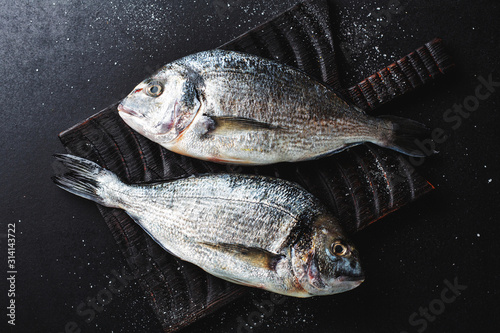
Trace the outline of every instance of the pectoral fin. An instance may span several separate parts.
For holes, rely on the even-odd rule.
[[[207,124],[207,134],[216,135],[226,135],[248,131],[276,130],[280,129],[280,127],[263,122],[258,121],[254,119],[239,117],[223,116],[219,117],[213,116],[204,116],[208,119],[205,123]]]
[[[211,248],[218,251],[227,253],[235,256],[239,259],[247,262],[253,265],[253,266],[265,268],[270,270],[274,270],[277,264],[285,255],[277,254],[259,248],[253,247],[249,247],[239,244],[217,243],[216,244],[210,243],[200,243],[203,245]]]

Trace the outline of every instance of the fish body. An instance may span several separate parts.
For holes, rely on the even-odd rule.
[[[335,153],[351,146],[365,142],[370,142],[416,156],[423,155],[412,140],[426,131],[424,126],[414,121],[393,117],[372,117],[342,99],[336,92],[297,69],[264,58],[232,51],[210,50],[187,56],[166,65],[157,73],[137,86],[121,103],[118,108],[120,116],[131,127],[146,137],[172,151],[200,159],[237,164],[266,164],[307,160]]]
[[[224,174],[200,176],[153,184],[129,185],[122,182],[116,175],[87,160],[69,155],[58,155],[58,159],[69,169],[69,173],[54,178],[57,185],[68,191],[106,206],[124,209],[134,220],[166,250],[179,258],[197,265],[209,273],[234,283],[261,288],[288,296],[305,297],[338,293],[357,287],[364,279],[356,249],[343,233],[336,218],[329,213],[317,199],[296,184],[282,180],[268,177]]]

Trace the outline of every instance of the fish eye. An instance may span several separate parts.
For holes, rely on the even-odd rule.
[[[160,96],[163,92],[164,88],[162,83],[158,81],[153,81],[149,83],[145,90],[146,94],[151,97],[156,97]]]
[[[348,250],[347,246],[340,241],[335,241],[332,245],[332,253],[336,255],[337,256],[343,256],[347,254]]]

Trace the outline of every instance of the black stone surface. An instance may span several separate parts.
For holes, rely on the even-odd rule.
[[[76,312],[79,304],[97,296],[114,276],[113,270],[121,272],[127,266],[94,204],[57,189],[50,180],[54,168],[52,153],[64,151],[57,138],[58,133],[123,97],[140,81],[160,65],[186,54],[215,47],[271,18],[297,1],[68,1],[1,2],[0,7],[0,80],[1,93],[0,152],[0,257],[2,270],[0,284],[1,331],[24,332],[64,332],[67,324],[73,322],[83,332],[156,332],[160,329],[139,288],[132,282],[88,322]],[[499,53],[499,4],[495,1],[358,1],[331,0],[339,7],[338,26],[343,37],[338,41],[349,55],[342,65],[349,68],[344,84],[355,83],[436,36],[443,38],[457,65],[454,73],[384,107],[378,113],[405,116],[444,130],[448,138],[435,146],[440,153],[429,158],[417,169],[438,188],[432,194],[375,224],[358,235],[355,240],[363,257],[367,280],[361,287],[346,294],[312,299],[289,299],[266,314],[254,332],[436,332],[492,331],[499,328],[498,258],[500,229],[496,214],[500,188],[498,143],[500,84],[491,88],[491,92],[467,118],[442,118],[454,105],[472,101],[477,89],[485,95],[487,90],[479,87],[482,78],[500,82]],[[270,295],[257,291],[187,328],[189,332],[226,332],[238,330],[241,320],[257,319],[258,304],[264,304]],[[8,326],[7,226],[10,222],[16,224],[16,327]],[[439,303],[448,280],[455,281],[468,287],[451,303]],[[435,308],[426,320],[417,312],[430,306]],[[375,25],[373,17],[385,17]]]

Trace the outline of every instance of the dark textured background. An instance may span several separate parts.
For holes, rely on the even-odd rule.
[[[298,1],[245,1],[241,0],[187,1],[40,1],[0,2],[0,78],[1,84],[0,163],[0,268],[5,273],[0,273],[0,327],[6,327],[6,243],[7,223],[16,223],[17,288],[16,298],[17,312],[15,332],[63,332],[67,322],[74,321],[85,332],[156,332],[160,329],[138,286],[132,283],[88,324],[76,312],[76,307],[89,297],[95,297],[111,278],[113,270],[128,268],[94,204],[59,190],[49,180],[54,171],[52,153],[64,151],[57,138],[58,133],[123,97],[140,81],[160,65],[190,53],[215,47],[271,18]],[[375,34],[371,18],[388,8],[387,1],[333,1],[340,11],[334,26],[340,31],[343,48],[352,54],[342,67],[350,74],[342,78],[346,84],[356,82],[437,36],[443,39],[457,66],[454,73],[382,108],[377,114],[389,113],[412,118],[445,130],[449,139],[437,146],[438,153],[418,168],[438,189],[419,201],[373,225],[355,237],[367,274],[367,280],[361,287],[345,294],[304,300],[290,299],[275,308],[254,331],[267,332],[416,332],[422,325],[412,326],[408,321],[410,315],[441,296],[445,279],[466,285],[467,289],[437,317],[428,323],[427,332],[470,332],[499,328],[498,312],[500,308],[498,284],[499,225],[496,212],[499,199],[500,86],[455,130],[442,118],[445,111],[474,94],[480,76],[500,81],[499,50],[499,5],[495,0],[462,1],[400,0],[399,13],[392,15],[388,25]],[[194,332],[225,332],[237,330],[239,317],[245,320],[269,294],[257,291],[185,329]],[[220,3],[231,5],[222,11],[217,9]]]

